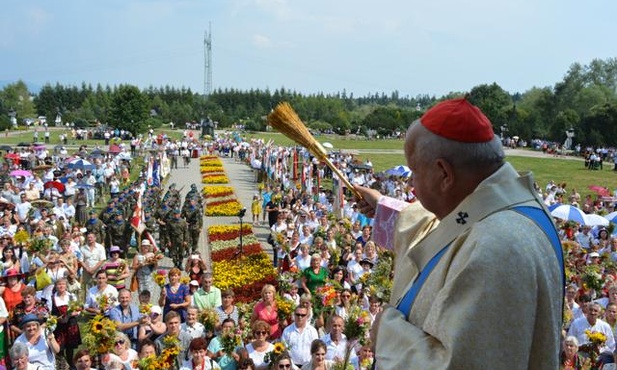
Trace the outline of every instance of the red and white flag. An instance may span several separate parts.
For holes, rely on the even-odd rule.
[[[144,231],[146,227],[144,224],[143,220],[142,197],[142,193],[140,190],[137,202],[132,215],[130,224],[140,235]]]

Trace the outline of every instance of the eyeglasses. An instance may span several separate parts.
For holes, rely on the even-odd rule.
[[[280,369],[286,369],[291,368],[291,364],[279,364],[278,367]]]
[[[306,314],[305,314],[295,313],[295,316],[298,317],[304,317],[308,315]]]
[[[345,298],[349,298],[352,296],[348,294],[344,294],[342,295],[341,296],[341,297]]]
[[[125,340],[122,339],[117,341],[116,340],[115,345],[123,345],[125,344]]]
[[[266,331],[255,331],[254,334],[257,335],[265,335],[269,333]]]

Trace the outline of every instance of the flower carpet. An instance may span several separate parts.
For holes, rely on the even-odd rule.
[[[240,225],[213,225],[208,228],[208,239],[210,244],[212,265],[215,286],[222,290],[231,289],[235,292],[236,301],[246,303],[255,301],[259,299],[262,287],[266,284],[276,284],[276,272],[269,257],[263,250],[259,242],[253,233],[251,225],[243,225],[242,230],[243,247],[242,254],[239,254]]]

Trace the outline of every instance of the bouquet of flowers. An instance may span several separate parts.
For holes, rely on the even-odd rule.
[[[117,325],[116,322],[99,314],[87,323],[86,330],[83,339],[84,344],[87,346],[91,353],[103,354],[108,353],[111,351],[114,345]]]
[[[48,333],[54,332],[57,327],[58,321],[58,317],[53,315],[48,315],[45,322],[46,330]]]
[[[150,303],[142,303],[144,304],[140,304],[139,309],[140,314],[141,314],[144,316],[148,316],[151,314],[152,304]]]
[[[166,335],[162,340],[163,348],[159,357],[159,362],[162,366],[161,369],[168,369],[173,368],[175,362],[180,352],[180,341],[178,337],[170,335]]]
[[[290,317],[291,317],[296,307],[293,301],[286,299],[277,293],[275,296],[275,301],[277,310],[278,320],[285,320]]]
[[[199,322],[203,324],[206,332],[213,332],[219,320],[218,314],[214,310],[210,308],[206,308],[199,313]]]
[[[17,245],[22,245],[27,243],[30,239],[28,232],[24,230],[19,230],[21,231],[16,232],[14,236],[13,237],[14,243]]]
[[[76,300],[70,300],[68,305],[67,312],[67,316],[69,316],[74,312],[82,313],[80,312],[83,311],[83,305],[80,301]]]
[[[46,254],[51,248],[53,246],[53,242],[49,239],[43,237],[43,238],[40,237],[33,240],[27,245],[27,249],[32,255],[42,253],[42,254]]]
[[[106,312],[112,308],[117,302],[115,298],[113,296],[105,294],[101,294],[97,297],[96,301],[99,308],[102,312]]]
[[[293,284],[299,279],[299,275],[296,267],[293,272],[292,270],[281,273],[279,273],[276,277],[278,283],[279,291],[284,292],[288,292]]]
[[[159,269],[153,273],[153,277],[154,281],[158,286],[162,288],[165,286],[167,277],[167,270]]]
[[[180,283],[186,285],[190,283],[190,277],[185,275],[180,278]]]
[[[388,302],[390,299],[393,281],[392,276],[393,256],[389,251],[384,253],[380,253],[377,264],[374,267],[372,273],[363,275],[360,279],[364,289],[368,289],[368,294],[371,296],[375,296],[379,298],[384,302]]]
[[[335,364],[334,369],[339,370],[343,370],[354,369],[349,363],[351,352],[358,342],[363,345],[367,343],[368,335],[370,328],[370,317],[367,311],[363,310],[359,305],[355,304],[349,309],[348,316],[345,320],[343,332],[347,338],[347,343],[344,360]]]
[[[276,361],[277,358],[287,350],[286,345],[282,342],[276,342],[275,341],[273,350],[266,353],[264,357],[264,362],[268,364],[271,364]]]
[[[325,285],[316,289],[315,293],[312,297],[312,302],[313,308],[316,314],[320,315],[325,312],[326,313],[333,311],[335,305],[337,300],[337,291],[333,286]]]
[[[590,290],[597,295],[602,289],[604,284],[602,277],[601,270],[602,266],[595,264],[584,266],[582,278],[584,288]]]
[[[231,330],[225,331],[220,334],[220,338],[222,347],[222,351],[226,354],[230,356],[234,352],[237,347],[242,345],[242,334],[240,330],[234,329],[236,330]]]
[[[367,339],[367,334],[370,330],[371,322],[369,313],[361,308],[359,305],[355,304],[349,309],[347,320],[346,318],[343,331],[349,342],[353,341],[357,341],[361,344],[365,344]]]
[[[592,370],[597,363],[600,352],[600,347],[602,347],[607,339],[606,335],[603,333],[589,330],[585,330],[585,334],[590,342],[585,344],[580,347],[580,351],[587,353],[591,362]]]
[[[163,368],[161,364],[159,362],[157,356],[153,355],[151,355],[146,357],[139,360],[137,364],[137,368],[140,370],[159,370]]]

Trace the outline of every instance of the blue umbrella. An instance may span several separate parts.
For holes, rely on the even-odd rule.
[[[94,188],[94,186],[87,184],[79,184],[75,186],[75,188],[80,189],[90,189]]]
[[[617,211],[613,212],[612,212],[604,216],[602,216],[608,220],[608,221],[613,223],[617,223]]]
[[[90,162],[83,159],[76,159],[78,160],[71,161],[68,165],[67,167],[71,169],[90,170],[94,169],[97,167]]]
[[[556,208],[562,205],[561,203],[556,203],[554,204],[553,204],[547,207],[549,211],[550,212],[551,212]]]
[[[571,205],[560,205],[551,211],[551,215],[557,218],[564,220],[573,221],[578,223],[584,225],[586,224],[584,212],[578,208]]]
[[[385,171],[385,173],[391,176],[407,177],[411,175],[411,171],[407,166],[399,165]]]

